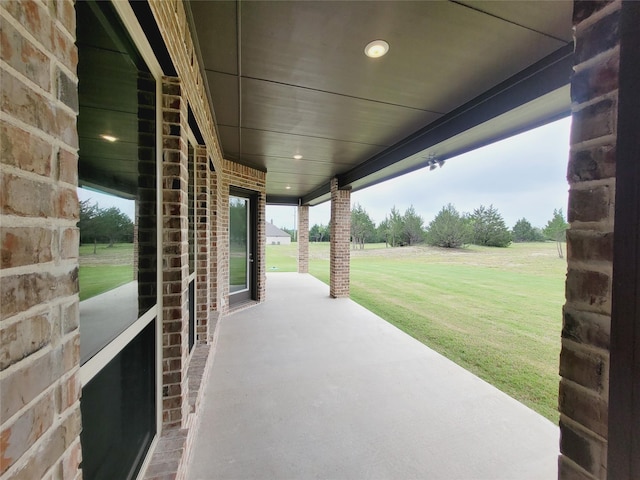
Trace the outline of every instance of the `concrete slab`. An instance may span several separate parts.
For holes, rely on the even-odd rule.
[[[329,299],[327,286],[309,275],[274,273],[268,275],[266,303],[222,318],[212,369],[206,383],[199,425],[187,478],[192,480],[213,479],[533,479],[556,479],[559,432],[551,422],[412,338],[349,299]]]

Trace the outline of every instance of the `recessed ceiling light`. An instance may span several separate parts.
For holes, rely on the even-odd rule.
[[[289,186],[288,184],[285,188],[285,189],[290,190],[291,188],[290,184]]]
[[[117,138],[113,136],[105,134],[101,134],[100,137],[107,141],[112,142],[118,141],[117,140]]]
[[[366,45],[364,50],[366,55],[371,58],[378,58],[383,56],[387,53],[389,49],[389,45],[386,41],[382,40],[375,40]]]
[[[299,160],[303,158],[304,157],[300,154],[295,154],[293,157],[294,159]]]

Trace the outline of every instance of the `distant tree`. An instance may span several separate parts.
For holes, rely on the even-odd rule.
[[[388,216],[384,219],[378,226],[376,230],[377,232],[377,237],[379,242],[385,242],[387,248],[389,245],[389,236],[390,232]]]
[[[569,226],[564,217],[562,209],[554,210],[552,219],[548,221],[543,230],[545,237],[556,242],[559,258],[563,258],[562,243],[566,241],[566,231]]]
[[[410,245],[424,242],[423,218],[415,212],[415,210],[412,204],[405,212],[402,219],[403,221],[403,238],[406,243]]]
[[[507,247],[511,242],[511,234],[499,212],[491,204],[488,208],[481,205],[468,218],[471,226],[472,236],[472,243],[483,246]]]
[[[328,240],[328,226],[320,224],[321,225],[315,224],[312,227],[309,232],[309,237],[312,241],[316,242],[320,242]]]
[[[388,232],[389,244],[393,247],[401,245],[403,243],[402,236],[404,228],[404,223],[403,218],[399,211],[393,206],[389,215],[387,218],[388,228]]]
[[[290,229],[286,227],[282,227],[281,230],[289,234],[291,238],[291,241],[295,242],[296,236],[296,230],[294,229]]]
[[[429,245],[450,248],[457,248],[461,247],[468,242],[469,236],[469,229],[467,224],[452,204],[448,204],[443,208],[429,224],[426,233],[426,240]]]
[[[116,241],[120,241],[133,242],[133,236],[134,224],[128,216],[115,207],[111,207],[100,212],[99,219],[99,223],[102,231],[102,235],[108,239],[108,247],[112,247]]]
[[[112,247],[116,241],[133,242],[133,236],[134,224],[128,216],[115,207],[111,207],[106,209],[101,209],[97,204],[91,204],[90,200],[80,201],[80,213],[78,225],[80,232],[81,243],[85,243],[94,242],[94,253],[96,253],[96,246],[98,242],[108,242],[108,246]]]
[[[516,222],[512,230],[512,237],[514,242],[537,242],[544,241],[545,237],[541,230],[532,226],[530,222],[524,218],[522,218]]]
[[[372,239],[375,234],[375,225],[371,218],[363,207],[356,202],[351,211],[351,234],[353,242],[353,247],[356,248],[356,244],[362,250],[366,241]]]

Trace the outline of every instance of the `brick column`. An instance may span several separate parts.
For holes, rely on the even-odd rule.
[[[351,191],[346,189],[343,190],[338,188],[338,182],[335,177],[331,182],[330,258],[330,296],[334,298],[349,297],[350,249],[350,230],[351,224],[350,195]]]
[[[218,175],[216,171],[211,171],[209,177],[209,224],[210,226],[209,269],[210,307],[208,325],[208,340],[211,341],[215,332],[219,316],[218,285],[219,287],[218,268],[218,200],[219,196],[218,191]]]
[[[217,268],[217,306],[219,314],[223,315],[227,313],[229,308],[229,209],[229,175],[223,171],[217,173],[217,197],[216,206]]]
[[[618,30],[620,3],[575,2],[573,15],[576,41],[574,73],[571,82],[573,117],[568,175],[570,186],[568,217],[570,225],[567,235],[567,249],[568,267],[560,365],[561,376],[559,398],[561,440],[560,444],[559,479],[606,479],[607,473],[608,386],[614,214],[617,97],[618,93],[619,39]]]
[[[257,262],[257,276],[258,282],[256,295],[257,301],[262,302],[266,299],[266,195],[264,178],[264,174],[262,174],[260,181],[255,183],[259,191],[257,202],[257,225],[256,229],[257,241],[257,250],[254,256],[254,261]]]
[[[78,108],[75,35],[75,13],[72,1],[60,1],[45,5],[39,2],[0,2],[0,11],[2,15],[0,85],[3,118],[0,122],[0,271],[0,319],[0,477],[5,478],[79,478],[81,457],[80,434],[81,428],[79,362],[78,256],[79,234],[77,227],[79,208],[76,189],[78,180],[78,138],[76,124]]]
[[[163,336],[162,340],[163,389],[163,426],[183,426],[188,413],[188,392],[187,369],[188,345],[188,283],[189,267],[188,244],[188,204],[187,101],[182,95],[182,87],[178,78],[164,77],[162,86],[163,94],[163,158],[162,171],[163,201],[162,205],[163,225]]]
[[[210,263],[210,209],[209,205],[210,171],[206,147],[200,146],[195,148],[195,234],[197,258],[196,269],[196,343],[201,344],[206,343],[209,335],[208,322],[209,318],[210,290],[210,277],[209,273]]]
[[[309,255],[309,206],[298,206],[298,223],[297,227],[298,231],[298,273],[308,273]]]
[[[134,273],[138,282],[138,293],[139,315],[157,303],[157,280],[158,274],[157,259],[158,255],[157,222],[157,187],[156,130],[161,127],[156,125],[155,117],[156,109],[156,82],[151,74],[144,72],[138,72],[138,180],[134,245]]]

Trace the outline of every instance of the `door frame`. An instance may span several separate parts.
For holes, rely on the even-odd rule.
[[[239,187],[231,186],[229,190],[229,197],[233,196],[248,199],[248,221],[247,232],[248,238],[247,242],[248,252],[248,277],[247,279],[248,289],[235,293],[229,292],[229,305],[233,306],[244,302],[257,300],[258,272],[256,255],[258,247],[258,202],[259,192]],[[230,246],[231,242],[229,238],[229,257],[230,259]],[[229,215],[229,222],[232,220]]]

